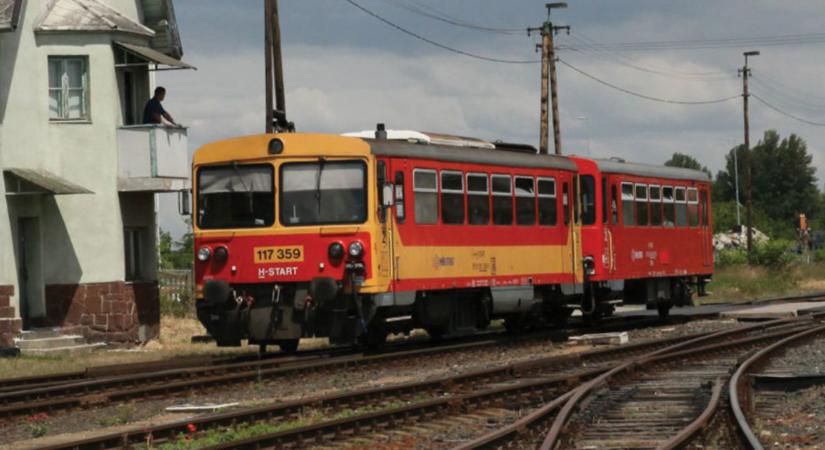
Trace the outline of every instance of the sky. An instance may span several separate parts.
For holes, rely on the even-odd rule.
[[[825,29],[825,3],[820,0],[669,0],[568,0],[568,8],[552,11],[553,25],[569,25],[572,32],[555,37],[561,61],[614,86],[610,88],[563,64],[557,65],[563,153],[617,158],[661,165],[676,152],[691,154],[714,173],[723,168],[727,150],[743,141],[742,82],[736,71],[744,64],[743,51],[758,50],[761,54],[750,59],[752,93],[784,113],[825,125]],[[388,128],[432,131],[539,145],[540,65],[490,62],[456,54],[403,33],[343,0],[280,0],[287,114],[299,131],[333,133],[373,129],[376,123],[386,123]],[[169,90],[164,104],[177,121],[189,126],[190,152],[206,142],[264,131],[264,33],[262,0],[176,0],[175,7],[186,60],[199,70],[159,72],[157,81]],[[521,30],[539,26],[547,17],[544,0],[354,0],[357,4],[424,38],[455,49],[494,59],[537,61],[541,56],[534,51],[540,38]],[[784,137],[794,132],[807,141],[821,180],[825,178],[825,128],[790,118],[751,97],[751,145],[756,144],[766,129],[775,129]],[[160,226],[178,236],[186,230],[172,195],[161,200]],[[771,46],[776,36],[818,33],[810,42]],[[677,42],[683,47],[695,40],[713,40],[714,48],[682,49],[648,43]],[[702,105],[658,102],[632,95],[619,89],[665,100],[695,102],[737,97],[728,101]],[[446,23],[426,16],[436,16],[484,30]],[[745,39],[729,46],[720,40]]]

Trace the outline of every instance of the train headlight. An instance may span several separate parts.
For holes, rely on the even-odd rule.
[[[197,259],[202,262],[205,262],[210,258],[211,254],[211,250],[207,247],[202,247],[198,250],[197,255]]]
[[[344,255],[344,248],[342,244],[338,242],[334,242],[329,246],[328,251],[328,255],[331,260],[340,260]]]
[[[364,252],[364,248],[362,243],[358,241],[354,241],[349,244],[348,248],[348,252],[350,256],[354,258],[358,258],[362,257]]]
[[[228,248],[224,246],[218,246],[215,250],[214,254],[215,256],[215,260],[219,262],[223,262],[227,260],[228,258]]]

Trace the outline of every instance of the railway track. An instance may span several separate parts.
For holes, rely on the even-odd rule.
[[[111,403],[146,399],[197,391],[212,387],[267,380],[298,373],[344,370],[359,367],[379,366],[390,362],[407,361],[458,352],[464,352],[550,339],[561,339],[565,332],[548,331],[516,336],[500,333],[450,341],[434,346],[428,342],[403,343],[382,352],[373,354],[354,351],[350,349],[310,352],[300,356],[275,357],[239,362],[233,359],[226,363],[212,360],[210,365],[113,376],[95,376],[83,379],[41,380],[41,384],[23,384],[0,393],[0,419],[10,419],[40,412],[52,413],[79,408],[96,407]],[[660,320],[649,318],[617,319],[602,326],[598,331],[634,329],[663,324]]]
[[[743,447],[755,450],[763,450],[763,443],[752,427],[753,419],[761,417],[774,419],[783,417],[787,412],[782,409],[789,391],[794,391],[808,387],[825,385],[825,377],[820,373],[810,373],[811,366],[797,359],[796,364],[784,365],[780,374],[758,375],[772,360],[781,358],[782,353],[794,347],[800,347],[811,340],[825,336],[825,326],[820,326],[793,335],[761,350],[742,363],[730,379],[729,388],[730,405],[735,421],[736,430],[741,438]],[[763,389],[756,389],[756,385],[762,385]]]
[[[46,448],[55,449],[115,448],[146,442],[148,435],[155,442],[162,442],[190,432],[192,426],[200,433],[244,424],[265,423],[300,423],[295,420],[310,411],[322,412],[324,420],[306,425],[297,425],[285,430],[230,443],[220,448],[248,448],[292,445],[302,447],[319,440],[345,440],[366,430],[377,430],[416,420],[433,420],[493,408],[498,404],[521,405],[526,409],[535,407],[568,391],[571,387],[601,374],[622,361],[655,351],[672,350],[691,342],[718,339],[724,336],[764,335],[764,330],[771,330],[775,333],[788,333],[792,327],[798,327],[798,321],[779,320],[721,332],[660,340],[560,357],[550,357],[437,379],[366,390],[214,415],[127,432],[108,435]]]

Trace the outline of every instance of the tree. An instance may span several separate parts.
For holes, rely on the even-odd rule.
[[[815,219],[821,211],[821,203],[811,155],[807,151],[806,141],[794,134],[782,140],[776,131],[770,129],[752,150],[753,202],[754,211],[761,211],[760,218],[754,217],[754,226],[770,234],[792,235],[799,214],[804,213],[811,219]],[[743,165],[745,148],[742,144],[730,150],[726,158],[726,170],[718,172],[714,188],[714,202],[733,201],[735,197],[734,156],[735,151],[739,162],[739,178],[740,200],[744,203],[746,185],[745,178],[746,169]]]
[[[186,218],[186,222],[189,227],[189,231],[182,236],[180,240],[173,242],[170,233],[160,229],[159,254],[160,252],[160,268],[167,270],[174,269],[181,270],[192,269],[194,254],[194,237],[191,228],[191,222]]]
[[[706,167],[702,165],[693,157],[689,155],[677,152],[675,152],[670,159],[663,165],[671,167],[678,167],[702,171],[708,174],[709,177],[713,177],[711,173]]]

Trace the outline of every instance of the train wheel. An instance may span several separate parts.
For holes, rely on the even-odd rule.
[[[505,317],[504,324],[506,331],[514,334],[524,332],[526,328],[526,322],[523,316],[519,314],[516,314]]]
[[[369,324],[367,332],[359,336],[359,340],[362,345],[366,345],[370,349],[375,349],[379,348],[385,344],[389,333],[386,330],[384,319],[375,319]]]
[[[660,302],[656,304],[658,315],[660,319],[665,320],[669,318],[670,314],[670,309],[672,308],[672,304],[668,302]]]
[[[585,323],[590,326],[595,326],[601,323],[603,318],[604,310],[601,308],[597,307],[592,313],[588,314],[582,314],[583,319]]]
[[[430,328],[425,328],[425,330],[433,341],[438,341],[442,340],[445,334],[445,331],[441,328],[437,328],[434,327]]]
[[[299,345],[299,339],[287,339],[285,340],[281,340],[277,342],[277,346],[278,345],[282,352],[291,354],[296,352]]]

